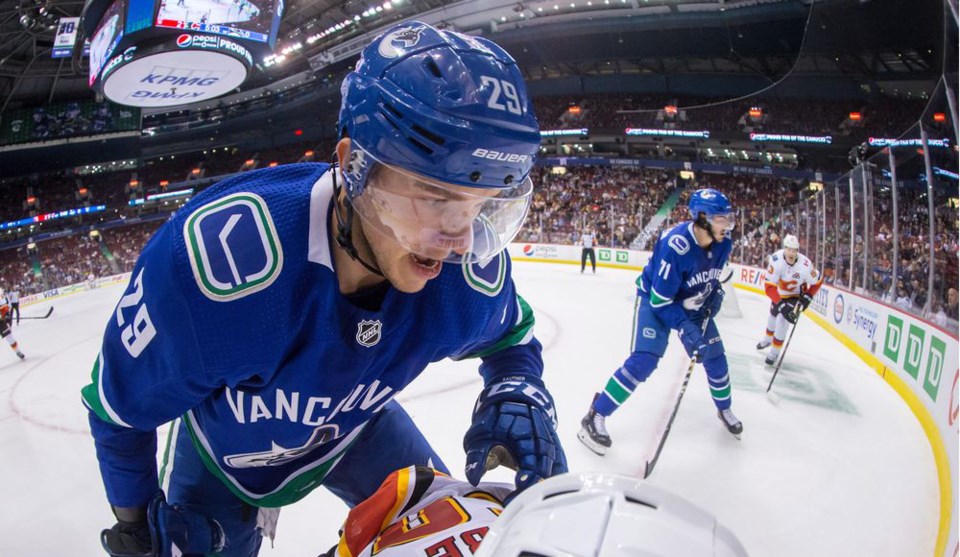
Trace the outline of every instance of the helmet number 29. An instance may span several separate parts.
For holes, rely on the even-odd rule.
[[[492,93],[487,103],[487,107],[497,110],[506,110],[513,114],[522,115],[522,105],[515,85],[505,80],[501,80],[488,76],[480,76],[481,86],[491,85],[492,89]],[[501,102],[501,92],[505,102]]]

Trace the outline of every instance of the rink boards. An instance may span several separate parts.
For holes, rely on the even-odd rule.
[[[824,285],[805,315],[822,327],[879,374],[907,404],[923,429],[933,452],[940,489],[940,515],[935,557],[954,557],[958,548],[957,514],[958,440],[958,382],[960,378],[959,345],[956,335],[933,324],[912,316],[898,309],[831,285]],[[580,265],[582,247],[550,244],[516,243],[508,247],[514,260]],[[600,247],[595,248],[598,267],[641,270],[652,252]],[[738,288],[763,294],[763,269],[731,263],[734,270],[733,282]]]
[[[907,404],[923,429],[932,449],[940,488],[939,525],[935,557],[953,556],[958,546],[957,517],[958,438],[958,378],[958,340],[954,334],[899,310],[831,285],[825,285],[805,315],[822,327],[877,372]],[[515,260],[579,265],[582,246],[519,243],[509,245],[510,254]],[[651,252],[595,247],[598,267],[641,270]],[[733,264],[735,272],[733,282],[738,288],[762,294],[763,269]],[[89,286],[84,282],[21,298],[23,306],[88,290]],[[100,278],[93,286],[112,284],[129,280],[129,273]]]

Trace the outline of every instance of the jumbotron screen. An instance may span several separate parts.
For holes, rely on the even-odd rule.
[[[155,21],[155,27],[188,30],[228,36],[235,38],[267,43],[273,42],[270,38],[276,36],[275,29],[278,25],[283,8],[283,0],[160,0]]]
[[[123,35],[123,3],[119,0],[115,0],[106,11],[92,38],[90,45],[90,55],[89,59],[90,69],[89,85],[92,86],[104,64],[110,57]]]

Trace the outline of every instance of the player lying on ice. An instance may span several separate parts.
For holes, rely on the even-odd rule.
[[[541,346],[533,334],[534,316],[513,285],[506,246],[522,225],[532,197],[531,169],[541,136],[514,59],[490,41],[409,22],[392,27],[364,50],[355,70],[343,81],[337,165],[299,164],[253,172],[221,182],[201,193],[166,223],[146,245],[106,331],[90,384],[83,389],[103,481],[118,523],[102,533],[103,546],[111,556],[202,554],[257,556],[263,535],[272,535],[280,507],[295,502],[322,484],[352,507],[371,496],[392,471],[416,464],[449,471],[394,397],[432,362],[479,356],[484,384],[464,439],[467,478],[474,484],[497,462],[514,466],[519,489],[567,470],[551,398],[542,380]],[[176,419],[159,475],[156,466],[156,427]]]
[[[419,557],[434,556],[515,557],[535,555],[573,557],[624,557],[640,555],[651,557],[744,557],[748,554],[734,534],[711,515],[678,496],[634,478],[596,472],[563,474],[539,483],[504,505],[514,491],[510,484],[483,482],[476,487],[428,468],[412,466],[392,473],[373,496],[351,510],[342,528],[340,543],[320,557]]]

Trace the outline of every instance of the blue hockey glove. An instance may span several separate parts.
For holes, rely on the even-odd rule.
[[[168,505],[162,492],[158,492],[148,505],[145,520],[127,521],[118,516],[118,523],[101,533],[101,542],[107,553],[113,557],[177,557],[181,555],[204,554],[218,552],[224,548],[226,540],[225,535],[219,523],[205,516],[185,509],[178,505]]]
[[[502,464],[517,471],[515,482],[518,492],[550,476],[567,472],[565,455],[556,432],[556,415],[552,398],[541,382],[525,377],[507,377],[500,381],[487,386],[479,395],[473,414],[472,424],[464,438],[464,448],[467,454],[465,473],[470,484],[477,485],[485,472]]]
[[[708,345],[702,334],[701,325],[691,320],[681,322],[678,332],[681,341],[688,355],[699,362],[708,349]]]
[[[712,316],[716,316],[719,312],[725,297],[725,292],[722,286],[718,285],[711,293],[700,309],[700,317]]]

